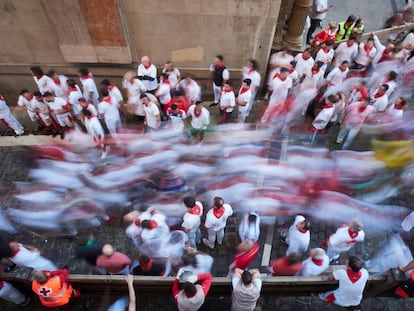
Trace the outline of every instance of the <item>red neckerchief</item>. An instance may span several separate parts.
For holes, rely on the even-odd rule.
[[[149,227],[148,230],[152,230],[158,227],[158,223],[154,220],[151,219],[150,221],[149,219],[150,225]]]
[[[140,268],[141,266],[142,271],[147,271],[151,270],[153,264],[153,260],[151,260],[147,263],[140,263]]]
[[[225,68],[225,65],[223,64],[217,64],[219,65],[215,65],[215,69],[221,70]]]
[[[116,86],[112,83],[108,86],[108,90],[112,91]]]
[[[201,115],[202,111],[202,109],[199,111],[195,109],[194,108],[194,113],[195,117],[199,117]]]
[[[395,103],[394,105],[394,109],[397,110],[404,110],[405,107],[403,106],[397,106]]]
[[[36,77],[39,81],[44,75],[43,74],[41,75],[37,75]]]
[[[96,116],[92,114],[89,116],[88,115],[88,120],[90,120]]]
[[[143,65],[146,70],[147,68],[147,70],[151,67],[152,63],[150,62],[149,62],[148,66]]]
[[[302,59],[306,61],[307,60],[311,58],[311,56],[310,56],[306,58],[305,59],[303,52],[302,54]]]
[[[323,262],[323,259],[318,260],[320,259],[311,258],[312,262],[316,265],[318,266],[322,266]]]
[[[12,257],[13,257],[19,253],[20,249],[18,249],[12,252]]]
[[[71,88],[70,87],[70,92],[76,92],[79,90],[75,87]]]
[[[279,80],[284,81],[286,80],[286,78],[282,80],[282,79],[279,73],[275,73],[274,77],[273,75],[273,79],[274,79],[278,78]]]
[[[30,93],[28,101],[29,100],[31,100],[35,97],[33,96],[35,95],[31,94]]]
[[[321,107],[324,109],[326,109],[333,108],[333,104],[325,104]]]
[[[230,89],[226,91],[226,90],[223,89],[223,93],[229,93],[233,92],[233,88],[231,86]]]
[[[386,93],[386,92],[382,94],[376,93],[374,96],[374,98],[379,98],[387,94]]]
[[[91,74],[87,74],[89,75],[83,76],[81,78],[82,80],[93,79],[93,76]]]
[[[298,231],[304,234],[305,234],[310,230],[302,229],[298,229]]]
[[[4,100],[4,98],[1,94],[0,96],[0,100]]]
[[[213,212],[214,216],[218,219],[222,217],[225,211],[225,208],[223,207],[219,208],[213,208]]]
[[[346,67],[345,69],[343,68],[342,67],[342,66],[340,66],[338,67],[341,72],[345,72],[346,71]]]
[[[329,53],[328,49],[326,48],[328,47],[323,47],[322,49],[326,54]]]
[[[361,113],[365,111],[367,107],[368,106],[364,107],[361,107],[361,105],[358,109],[358,112]]]
[[[333,293],[329,294],[326,298],[325,303],[325,305],[328,305],[332,303],[336,300],[336,298],[334,294],[335,293]]]
[[[361,271],[355,272],[350,269],[347,269],[347,273],[348,277],[352,283],[354,283],[358,281],[361,277],[362,275]]]
[[[108,103],[111,104],[112,104],[112,100],[110,96],[107,96],[102,99],[103,101]]]
[[[249,86],[245,87],[241,87],[239,93],[239,94],[243,94],[247,92],[250,88]]]
[[[195,204],[192,209],[187,212],[190,214],[199,216],[201,212],[201,209],[199,205]]]
[[[54,78],[52,79],[55,84],[59,86],[61,85],[61,82],[59,78]]]
[[[364,44],[364,49],[366,53],[367,58],[374,47],[368,48],[366,44]]]
[[[319,67],[316,71],[313,67],[311,70],[312,77],[313,76],[318,73],[319,73],[320,69]]]
[[[170,85],[170,81],[167,79],[168,80],[163,80],[163,84],[167,84]]]

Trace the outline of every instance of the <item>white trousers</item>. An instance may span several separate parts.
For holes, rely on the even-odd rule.
[[[26,297],[17,289],[9,283],[7,282],[3,282],[3,287],[0,291],[0,298],[16,304],[21,304],[25,301]]]

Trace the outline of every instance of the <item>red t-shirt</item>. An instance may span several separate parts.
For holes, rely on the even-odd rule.
[[[122,253],[118,252],[114,252],[112,256],[110,257],[105,256],[107,255],[101,255],[97,258],[96,265],[99,267],[103,268],[107,271],[111,273],[115,273],[119,272],[127,266],[131,264],[131,260],[129,257]]]
[[[301,262],[292,265],[288,265],[287,256],[283,257],[275,260],[272,265],[273,271],[273,276],[294,276],[301,268]]]

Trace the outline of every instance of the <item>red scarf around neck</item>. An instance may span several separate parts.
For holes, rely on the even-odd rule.
[[[352,230],[348,228],[348,233],[351,238],[354,239],[358,236],[358,232],[356,232],[350,231]]]
[[[225,208],[223,207],[219,208],[213,208],[213,212],[214,216],[218,219],[222,217],[225,211]]]
[[[250,88],[251,87],[242,87],[239,92],[239,94],[243,94],[247,92]]]
[[[103,101],[108,103],[111,104],[112,104],[112,100],[110,96],[107,96],[103,98]]]
[[[361,277],[362,275],[361,271],[355,272],[350,269],[347,269],[347,273],[348,277],[352,283],[354,283],[358,281]]]
[[[192,209],[187,212],[190,214],[199,216],[201,213],[201,209],[199,205],[195,204]]]
[[[116,86],[112,83],[108,86],[108,90],[112,91]]]
[[[61,82],[59,78],[54,78],[52,79],[55,84],[59,86],[61,85]]]
[[[279,73],[275,73],[274,77],[273,75],[273,79],[274,79],[278,78],[279,80],[284,81],[287,79],[285,77],[283,80]]]
[[[366,52],[366,56],[368,57],[373,48],[374,47],[370,47],[370,49],[365,43],[364,45],[364,51]]]
[[[374,96],[374,98],[379,98],[385,95],[386,93],[386,92],[382,94],[378,93],[377,92]]]
[[[201,115],[202,111],[202,109],[199,111],[195,109],[194,110],[194,114],[197,118],[198,117]]]
[[[81,78],[82,80],[93,79],[93,76],[91,74],[87,74],[89,75],[83,76]]]
[[[319,259],[311,258],[312,262],[316,265],[318,266],[322,266],[323,262],[323,259]]]
[[[75,87],[71,88],[70,87],[70,92],[76,92],[79,90]]]
[[[298,227],[298,231],[304,234],[305,234],[310,230],[303,229],[299,229]]]
[[[149,70],[148,69],[152,66],[152,64],[150,61],[149,64],[147,66],[143,65],[145,69]]]
[[[313,76],[318,73],[319,73],[320,69],[321,68],[315,69],[312,68],[311,70],[312,76]]]
[[[302,59],[305,60],[305,61],[310,59],[312,57],[310,56],[306,58],[305,57],[303,53],[302,54]]]

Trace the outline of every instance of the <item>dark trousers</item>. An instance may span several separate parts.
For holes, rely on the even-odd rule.
[[[318,19],[311,19],[311,24],[307,34],[307,42],[308,44],[311,40],[313,34],[317,28],[318,27],[321,25],[322,20]]]

